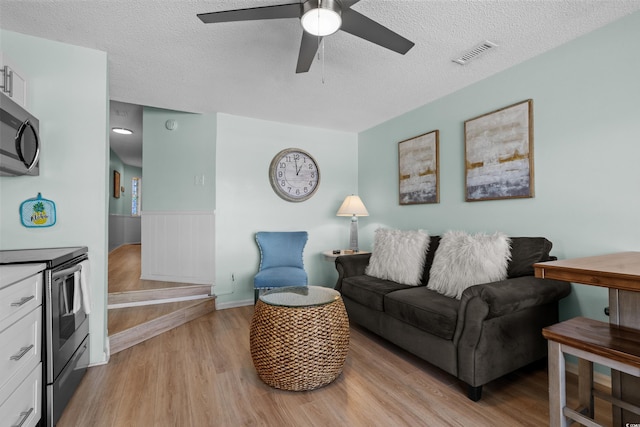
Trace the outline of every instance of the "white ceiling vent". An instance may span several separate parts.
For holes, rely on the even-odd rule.
[[[465,65],[472,60],[477,58],[484,53],[489,50],[498,46],[496,44],[490,41],[486,40],[480,44],[458,58],[452,60],[452,61],[461,65]]]

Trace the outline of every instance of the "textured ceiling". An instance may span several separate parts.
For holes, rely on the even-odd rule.
[[[362,131],[496,73],[640,9],[640,0],[499,0],[495,1],[447,0],[361,0],[352,8],[415,42],[415,47],[403,56],[341,31],[325,38],[324,61],[315,61],[308,73],[296,74],[295,69],[302,30],[298,19],[204,24],[196,17],[197,13],[289,3],[296,0],[179,0],[162,1],[142,0],[16,1],[0,0],[0,28],[108,52],[110,96],[112,100],[190,112],[219,112],[280,122],[354,132]],[[490,40],[499,46],[462,67],[451,61],[485,40]]]
[[[132,135],[124,135],[110,132],[110,147],[126,165],[142,168],[142,162],[143,128],[142,123],[143,109],[141,105],[127,103],[116,101],[110,101],[110,127],[124,128],[133,131]]]

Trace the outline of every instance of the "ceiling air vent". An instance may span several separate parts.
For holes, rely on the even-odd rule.
[[[458,58],[452,60],[452,61],[461,65],[465,65],[472,60],[475,59],[487,51],[498,46],[496,44],[488,40],[483,42],[469,51]]]

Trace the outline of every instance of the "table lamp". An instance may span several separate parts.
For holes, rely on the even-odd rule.
[[[358,216],[369,216],[368,211],[358,195],[350,195],[345,198],[337,213],[337,216],[351,216],[350,233],[350,249],[357,253],[358,249]]]

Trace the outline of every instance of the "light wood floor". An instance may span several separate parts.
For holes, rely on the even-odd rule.
[[[466,388],[453,377],[352,324],[349,352],[342,375],[330,385],[313,391],[293,392],[272,389],[261,382],[253,367],[249,350],[249,329],[253,306],[216,311],[112,356],[109,364],[90,368],[59,422],[58,427],[93,426],[180,426],[475,426],[548,426],[548,390],[546,364],[528,367],[484,386],[482,401],[475,403],[466,398]],[[611,426],[610,406],[596,399],[598,422]],[[576,396],[575,378],[570,375],[569,395]]]
[[[108,284],[108,293],[114,293],[156,289],[171,288],[182,285],[190,285],[171,282],[144,280],[140,280],[141,272],[141,245],[137,244],[130,244],[118,247],[109,253]]]

